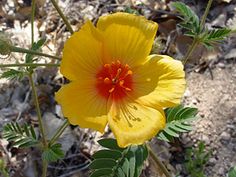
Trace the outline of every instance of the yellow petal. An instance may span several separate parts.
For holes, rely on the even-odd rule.
[[[96,29],[90,21],[87,21],[78,32],[75,32],[66,42],[64,46],[62,59],[60,71],[66,77],[71,80],[89,79],[92,77],[96,74],[97,68],[102,66],[102,37],[98,30]]]
[[[105,127],[107,123],[107,104],[105,100],[100,98],[99,99],[95,90],[94,92],[94,84],[90,82],[78,82],[74,81],[64,86],[56,93],[56,101],[61,105],[64,116],[68,118],[69,122],[74,125],[78,125],[83,128],[91,128],[99,131],[103,134]]]
[[[98,29],[102,31],[104,35],[104,44],[105,52],[108,52],[106,60],[119,60],[123,63],[132,66],[138,65],[139,64],[145,62],[146,58],[149,54],[155,37],[158,25],[154,22],[147,20],[143,17],[132,14],[124,13],[117,13],[105,16],[99,18],[97,25]]]
[[[159,131],[165,127],[165,116],[162,109],[155,109],[145,106],[139,104],[134,102],[125,102],[127,103],[113,104],[110,111],[108,115],[108,123],[117,140],[119,147],[126,147],[133,144],[139,145],[150,139],[156,135]]]
[[[180,103],[180,100],[184,92],[186,83],[185,78],[185,74],[182,63],[179,61],[175,60],[168,56],[162,55],[150,55],[147,63],[142,66],[138,67],[138,69],[134,71],[134,93],[136,97],[139,97],[138,101],[145,105],[150,106],[155,108],[156,106],[165,107],[172,107]]]

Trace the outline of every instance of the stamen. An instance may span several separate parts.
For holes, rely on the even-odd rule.
[[[127,87],[122,87],[127,91],[131,91],[133,90]]]
[[[126,91],[131,91],[133,90],[128,87],[125,87],[124,84],[124,80],[121,80],[119,83],[120,87],[124,88]]]
[[[117,69],[117,74],[116,75],[112,80],[114,84],[116,83],[122,71],[122,69],[120,68]]]
[[[128,70],[124,77],[121,79],[123,79],[128,76],[133,74],[134,73],[130,70]]]
[[[130,70],[128,70],[127,75],[132,75],[134,73]]]
[[[116,77],[120,77],[119,76],[122,70],[121,68],[118,68]]]
[[[106,68],[110,68],[110,64],[104,64],[105,69]]]
[[[121,80],[119,83],[120,86],[122,87],[124,83],[124,80]]]
[[[109,91],[109,93],[112,93],[115,89],[114,85]]]
[[[104,80],[105,85],[106,84],[110,84],[111,82],[111,81],[107,76]]]
[[[121,64],[120,60],[117,60],[117,64],[120,65]]]
[[[107,99],[112,95],[113,100],[121,100],[125,97],[126,97],[128,93],[127,92],[133,91],[133,85],[132,76],[131,76],[133,73],[130,68],[128,64],[123,64],[118,60],[116,60],[108,64],[104,64],[102,68],[97,74],[97,81],[96,86],[99,92],[99,94]]]

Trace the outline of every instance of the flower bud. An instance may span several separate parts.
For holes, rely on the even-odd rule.
[[[7,54],[7,56],[10,55],[11,51],[11,42],[8,38],[7,36],[2,33],[0,33],[0,55],[6,56]]]

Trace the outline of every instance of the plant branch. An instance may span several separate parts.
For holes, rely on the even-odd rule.
[[[40,66],[51,67],[58,67],[61,65],[59,64],[45,63],[16,63],[14,64],[0,64],[0,68],[11,67],[36,67]]]
[[[191,45],[188,49],[187,53],[186,54],[183,61],[182,60],[183,65],[185,65],[189,58],[192,54],[192,53],[197,46],[199,42],[197,38],[198,37],[195,37]]]
[[[201,30],[202,30],[205,24],[206,19],[208,14],[213,1],[214,0],[209,0],[207,4],[207,6],[201,20],[200,26]]]
[[[187,61],[192,54],[192,53],[199,43],[199,34],[197,35],[195,35],[194,39],[190,47],[189,47],[187,52],[184,58],[183,59],[182,63],[184,64],[182,65],[185,65]],[[209,0],[207,4],[207,6],[205,10],[204,15],[202,17],[200,24],[200,29],[202,30],[204,28],[206,19],[208,14],[213,1],[214,0]]]
[[[65,120],[64,122],[54,135],[51,140],[50,139],[49,145],[51,145],[55,142],[57,141],[57,140],[68,126],[69,124],[68,120]]]
[[[38,117],[38,119],[40,131],[42,135],[42,140],[44,147],[47,147],[47,143],[46,139],[45,132],[43,125],[41,113],[39,105],[38,97],[35,86],[33,79],[33,78],[32,74],[34,73],[29,73],[29,81],[31,85],[32,89],[33,98],[35,103],[37,115]]]
[[[43,168],[41,169],[43,169],[42,173],[42,177],[46,177],[47,175],[47,170],[48,162],[45,160],[43,160]]]
[[[32,5],[31,16],[31,45],[33,45],[34,41],[34,20],[35,14],[36,0],[32,0],[32,4],[30,5]]]
[[[69,30],[72,35],[74,32],[70,24],[67,19],[63,13],[55,0],[51,0],[52,3],[55,8],[63,20],[66,25],[67,29]]]
[[[150,145],[147,144],[147,146],[149,153],[151,157],[154,161],[156,164],[161,170],[165,175],[167,177],[172,177],[170,173],[168,171],[165,166],[158,157],[157,155],[156,157],[156,155],[153,151]]]
[[[61,60],[61,58],[57,56],[53,56],[48,54],[43,53],[32,50],[21,48],[13,46],[10,46],[11,53],[12,52],[24,53],[31,54],[41,56],[42,56],[55,59],[57,60]]]

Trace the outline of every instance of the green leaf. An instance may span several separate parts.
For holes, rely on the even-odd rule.
[[[117,171],[118,175],[117,173],[118,177],[126,177],[125,173],[123,171],[120,167],[118,167]]]
[[[104,139],[98,140],[98,143],[102,146],[106,148],[110,148],[109,149],[121,151],[125,149],[119,147],[116,140],[111,138],[107,138],[109,139]]]
[[[177,133],[168,126],[166,126],[166,128],[164,130],[166,133],[174,137],[179,137],[179,134]]]
[[[130,151],[129,152],[127,155],[128,160],[129,158],[129,173],[128,173],[130,177],[133,177],[135,172],[135,168],[136,158],[134,152]]]
[[[131,149],[131,151],[133,151],[135,155],[136,165],[135,170],[134,177],[139,177],[140,173],[141,174],[143,166],[144,161],[147,159],[148,155],[148,150],[146,146],[144,145],[142,146],[138,146],[137,150],[136,148],[135,150],[133,146]]]
[[[210,48],[212,48],[214,45],[215,44],[219,43],[226,37],[231,33],[231,30],[226,28],[222,28],[220,29],[216,29],[209,31],[208,30],[201,35],[200,40],[205,46],[205,47]]]
[[[93,156],[94,159],[90,165],[90,167],[92,170],[92,174],[90,177],[95,174],[96,175],[97,170],[107,169],[111,169],[110,173],[106,174],[107,175],[101,174],[102,176],[119,177],[139,177],[141,173],[143,164],[146,159],[148,155],[148,151],[146,146],[145,145],[135,146],[130,146],[126,148],[121,148],[117,145],[117,141],[114,139],[103,139],[98,141],[98,143],[102,145],[102,146],[107,148],[96,152]]]
[[[182,19],[182,23],[180,23],[180,26],[185,29],[187,30],[188,34],[190,33],[195,35],[200,33],[200,22],[199,18],[196,14],[190,7],[185,4],[181,2],[173,2],[172,4],[180,14],[183,17],[179,17]]]
[[[206,151],[205,146],[203,142],[200,142],[196,148],[190,148],[186,149],[185,156],[184,155],[185,161],[184,166],[186,171],[189,176],[196,177],[206,177],[204,173],[204,169],[210,157],[212,151]]]
[[[112,173],[112,169],[108,168],[103,168],[105,169],[99,169],[94,171],[90,176],[91,177],[99,177],[104,176],[108,177],[111,175],[108,175]]]
[[[0,78],[5,78],[11,80],[15,79],[19,80],[23,78],[25,74],[23,71],[16,70],[14,69],[10,69],[10,70],[3,72]]]
[[[16,146],[22,148],[31,147],[36,145],[40,143],[39,142],[36,136],[36,134],[32,126],[29,126],[25,124],[24,126],[21,126],[17,123],[9,123],[5,125],[3,131],[3,138],[4,138],[8,141],[12,141],[14,146]]]
[[[114,150],[99,150],[101,151],[97,151],[95,154],[94,153],[92,157],[95,159],[102,158],[109,158],[117,160],[118,159],[122,157],[122,156],[121,152]]]
[[[35,51],[40,52],[42,47],[44,44],[46,40],[46,38],[42,38],[44,39],[40,39],[39,41],[33,43],[32,48],[31,46],[31,50]],[[34,60],[35,55],[31,54],[26,54],[25,61],[25,63],[32,63],[36,60]],[[30,69],[34,69],[36,67],[29,67]]]
[[[229,170],[228,177],[236,177],[236,166],[234,167],[233,167]]]
[[[140,15],[140,14],[137,10],[127,6],[124,10],[124,12],[132,14]]]
[[[112,159],[106,158],[99,158],[101,159],[96,159],[92,161],[92,163],[88,166],[92,169],[96,169],[107,168],[112,168],[116,165],[116,161]]]
[[[47,161],[49,162],[53,162],[63,158],[64,157],[64,153],[62,149],[61,148],[61,144],[57,143],[55,144],[54,144],[48,147],[47,149],[43,150],[42,157],[42,159]]]
[[[179,111],[181,111],[181,107],[182,108],[184,107],[182,105],[178,105],[176,108],[176,109],[169,108],[165,110],[167,121],[168,122],[170,122],[175,118]]]
[[[196,119],[196,117],[198,110],[195,108],[188,107],[184,107],[181,105],[178,106],[173,108],[167,108],[165,111],[166,118],[167,120],[166,127],[157,135],[158,139],[169,142],[173,140],[173,137],[179,137],[179,134],[185,132],[191,131],[192,129],[191,122]]]

